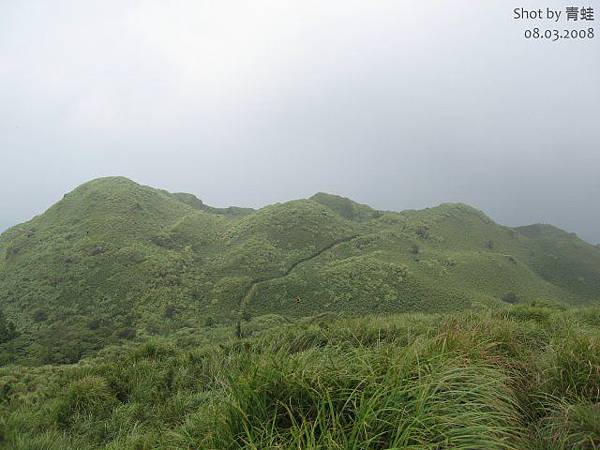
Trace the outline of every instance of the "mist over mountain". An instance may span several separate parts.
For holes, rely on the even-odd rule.
[[[483,210],[496,221],[512,226],[537,222],[554,224],[593,243],[600,243],[600,212],[589,203],[600,196],[600,131],[598,124],[600,45],[598,38],[541,45],[523,38],[523,28],[533,24],[512,20],[514,6],[500,0],[477,3],[467,0],[449,2],[332,0],[326,5],[317,1],[288,4],[272,0],[263,0],[260,7],[185,1],[175,4],[104,1],[101,6],[58,0],[31,4],[8,0],[0,3],[0,148],[4,170],[0,183],[0,223],[17,224],[44,210],[65,192],[90,179],[116,173],[173,191],[198,192],[208,204],[259,207],[293,198],[309,197],[316,191],[339,193],[382,210],[418,209],[445,202],[464,202]],[[553,0],[547,6],[562,10],[566,6]]]
[[[512,5],[504,1],[351,0],[161,1],[1,1],[0,6],[0,357],[0,450],[600,450],[600,207],[600,112],[598,8],[549,0],[546,5]]]

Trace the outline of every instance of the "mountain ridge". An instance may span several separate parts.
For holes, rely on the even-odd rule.
[[[508,303],[545,299],[566,304],[589,304],[600,300],[600,249],[554,227],[539,225],[512,228],[497,224],[481,211],[462,203],[446,203],[422,210],[380,211],[338,195],[318,193],[308,198],[273,204],[259,209],[208,206],[192,194],[174,193],[141,185],[123,177],[103,177],[77,187],[43,213],[0,234],[0,310],[15,323],[20,336],[0,346],[19,361],[72,362],[119,341],[181,332],[209,321],[234,324],[241,317],[259,317],[275,313],[291,319],[329,311],[344,314],[451,311],[480,305],[496,308]],[[55,336],[72,336],[67,344]]]
[[[258,211],[263,208],[254,208],[237,206],[217,207],[205,204],[196,194],[184,192],[170,192],[166,190],[152,187],[147,185],[140,184],[127,177],[119,175],[109,176],[98,177],[81,184],[63,196],[63,200],[69,195],[81,189],[95,184],[108,183],[116,181],[128,183],[143,188],[149,188],[165,194],[194,209],[221,214],[243,215]],[[431,206],[420,209],[407,209],[399,211],[385,210],[376,210],[365,204],[359,203],[347,197],[337,194],[328,193],[320,191],[307,198],[307,200],[313,200],[323,204],[322,198],[332,198],[351,203],[356,206],[368,209],[375,213],[392,212],[417,212],[437,208],[453,207],[460,208],[467,208],[491,220],[483,211],[464,202],[443,202],[435,206]],[[531,224],[508,227],[518,231],[528,233],[527,229],[537,228],[540,229],[553,229],[558,232],[581,239],[576,233],[565,230],[552,224],[537,222]],[[8,226],[2,231],[0,231],[0,235],[15,227],[19,227],[44,214],[61,202],[61,200],[59,200],[44,211],[23,222]],[[599,246],[600,243],[595,244],[585,241],[587,244]]]

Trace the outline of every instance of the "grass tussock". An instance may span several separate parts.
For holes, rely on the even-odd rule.
[[[0,370],[0,435],[4,448],[21,449],[262,449],[592,449],[600,447],[600,329],[593,319],[596,310],[565,310],[548,305],[512,306],[504,310],[456,313],[448,315],[404,315],[355,319],[316,318],[286,325],[278,325],[254,337],[201,347],[177,347],[171,342],[158,340],[105,353],[72,366],[31,368],[9,367]]]

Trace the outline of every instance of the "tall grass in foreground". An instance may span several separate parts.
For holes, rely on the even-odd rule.
[[[519,440],[518,425],[520,416],[505,374],[485,362],[473,363],[461,356],[444,350],[441,343],[421,353],[416,353],[413,348],[401,350],[392,342],[375,349],[358,348],[350,350],[330,349],[326,351],[312,350],[293,360],[277,355],[267,361],[248,361],[251,377],[232,380],[230,402],[221,410],[220,429],[210,443],[216,448],[320,448],[324,449],[407,448],[511,448],[511,443]]]
[[[280,326],[259,336],[202,348],[177,348],[169,342],[150,342],[141,346],[104,355],[74,366],[27,369],[17,367],[0,370],[0,426],[3,448],[18,449],[291,449],[600,449],[600,316],[596,309],[560,311],[551,307],[519,306],[496,312],[463,313],[444,316],[410,315],[338,320],[308,320],[296,325]]]

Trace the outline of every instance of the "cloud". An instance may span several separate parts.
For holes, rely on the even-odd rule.
[[[421,208],[445,201],[462,201],[480,207],[498,221],[512,225],[543,221],[565,227],[592,241],[600,241],[600,215],[590,203],[600,192],[600,161],[597,105],[600,101],[598,41],[535,42],[522,38],[524,27],[536,25],[512,20],[512,7],[501,0],[478,3],[467,1],[316,1],[292,2],[176,1],[3,2],[0,7],[0,150],[5,174],[0,180],[0,223],[16,223],[38,213],[76,185],[96,176],[122,174],[149,185],[196,193],[209,203],[257,206],[330,190],[385,209]]]

